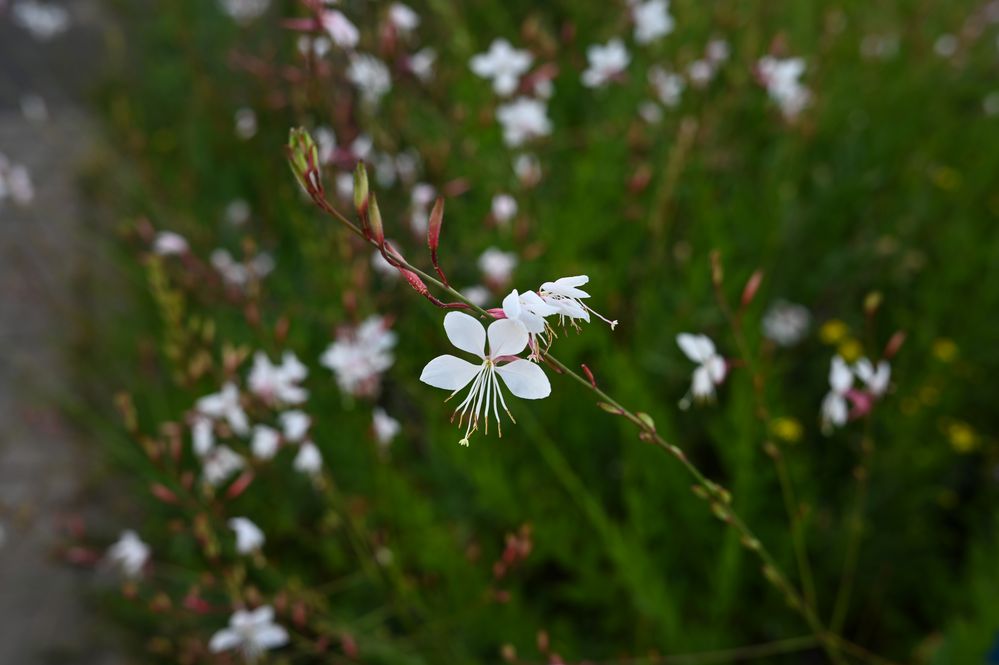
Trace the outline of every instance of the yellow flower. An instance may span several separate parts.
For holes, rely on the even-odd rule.
[[[832,319],[825,322],[820,329],[819,334],[821,341],[826,344],[831,345],[837,344],[845,338],[849,333],[849,328],[844,322],[838,319]]]
[[[803,427],[796,419],[787,417],[777,417],[771,423],[771,430],[776,437],[788,443],[795,443],[799,441],[803,434]]]
[[[838,347],[838,353],[847,363],[852,363],[860,359],[863,353],[862,345],[855,339],[849,338],[842,341]]]
[[[946,431],[950,444],[955,451],[961,454],[966,454],[975,450],[978,446],[978,438],[976,433],[972,427],[966,423],[960,421],[956,421],[947,426]]]
[[[948,338],[937,338],[932,345],[932,352],[935,358],[943,362],[948,363],[952,361],[956,358],[958,352],[958,348],[955,342]]]

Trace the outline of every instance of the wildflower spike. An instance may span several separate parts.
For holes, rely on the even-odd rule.
[[[322,185],[319,164],[318,148],[308,131],[303,128],[292,128],[289,133],[289,140],[286,149],[290,167],[301,187],[314,199],[323,197],[324,191]]]

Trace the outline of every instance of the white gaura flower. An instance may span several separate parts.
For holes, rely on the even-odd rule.
[[[728,59],[730,55],[730,47],[727,41],[723,39],[717,38],[709,41],[705,50],[707,60],[716,65],[720,64]]]
[[[847,364],[841,356],[837,355],[832,358],[829,375],[830,388],[821,405],[821,417],[823,430],[828,434],[833,426],[840,427],[846,424],[849,414],[849,405],[846,394],[851,390],[854,376]]]
[[[269,254],[262,252],[253,258],[243,263],[237,262],[226,249],[217,249],[210,255],[210,261],[228,286],[240,288],[244,287],[252,278],[261,279],[269,274],[274,268],[274,260]]]
[[[494,247],[490,247],[478,258],[478,265],[487,283],[497,288],[501,288],[510,282],[512,274],[518,263],[516,254],[509,252],[505,252]]]
[[[162,231],[156,234],[153,243],[153,252],[160,256],[166,256],[186,254],[189,250],[189,245],[184,237],[174,232],[168,231]]]
[[[303,440],[307,434],[311,424],[311,418],[304,412],[297,410],[283,412],[279,417],[285,439],[290,442],[298,442]]]
[[[391,76],[388,68],[381,60],[371,55],[359,54],[352,57],[347,72],[347,77],[361,93],[362,100],[367,104],[373,107],[378,105],[382,97],[390,91],[392,86]]]
[[[345,393],[355,396],[374,396],[379,392],[381,375],[393,365],[395,359],[392,350],[396,343],[397,338],[383,317],[375,315],[368,318],[357,328],[345,326],[338,329],[336,339],[326,350],[320,358],[320,363],[334,372],[338,386]]]
[[[703,88],[711,81],[715,74],[715,67],[713,63],[706,59],[697,59],[690,63],[687,68],[687,75],[692,85],[698,88]]]
[[[779,345],[785,347],[793,346],[799,342],[807,332],[810,326],[811,316],[806,307],[780,300],[769,306],[762,320],[762,328],[764,336]]]
[[[477,319],[460,312],[452,312],[445,315],[444,326],[447,335],[453,346],[481,358],[481,364],[474,364],[451,355],[442,355],[430,361],[423,369],[420,380],[432,386],[453,391],[449,399],[471,383],[468,395],[456,408],[452,417],[459,416],[459,428],[468,419],[466,430],[460,444],[467,446],[472,433],[478,429],[480,418],[484,415],[486,434],[488,429],[490,407],[496,419],[498,432],[501,436],[499,406],[503,407],[511,421],[515,422],[507,407],[497,377],[501,377],[507,388],[514,396],[526,399],[543,399],[551,393],[550,381],[538,365],[516,356],[526,348],[529,338],[527,329],[518,321],[503,319],[492,322],[487,331]],[[489,354],[485,349],[487,335],[489,342]]]
[[[868,358],[862,358],[853,366],[853,371],[855,375],[860,381],[864,383],[870,395],[876,398],[882,397],[886,392],[889,385],[891,374],[891,368],[889,362],[885,360],[881,360],[875,366]]]
[[[34,38],[45,41],[50,39],[66,31],[70,25],[70,13],[59,4],[39,2],[35,0],[22,0],[11,5],[11,12],[14,22],[29,32]],[[0,3],[1,11],[6,3]]]
[[[248,140],[252,138],[257,134],[258,128],[258,120],[255,112],[252,108],[244,107],[237,110],[234,116],[234,128],[236,136],[243,140]]]
[[[716,386],[723,382],[727,372],[726,363],[723,357],[717,354],[714,344],[711,339],[702,334],[681,333],[676,337],[677,344],[686,356],[698,365],[693,374],[691,388],[687,395],[680,401],[680,407],[684,409],[689,408],[692,399],[698,401],[708,401],[714,399]]]
[[[582,302],[582,300],[589,298],[589,294],[578,287],[588,284],[589,278],[585,275],[560,278],[552,282],[544,282],[539,291],[539,296],[543,302],[555,308],[563,323],[566,318],[575,326],[574,320],[579,319],[589,322],[591,313],[609,324],[613,331],[619,321],[607,319]]]
[[[125,530],[121,535],[118,541],[109,548],[106,555],[108,560],[122,571],[126,577],[131,578],[138,577],[149,559],[151,552],[150,548],[133,530]]]
[[[770,56],[765,56],[757,62],[757,72],[771,99],[777,103],[786,119],[795,119],[810,102],[811,96],[810,91],[800,83],[800,79],[805,71],[805,61],[801,58],[778,59]]]
[[[300,404],[308,399],[308,391],[297,384],[305,379],[308,373],[307,369],[298,359],[293,352],[287,351],[283,354],[281,365],[274,365],[264,352],[257,351],[254,356],[254,363],[248,378],[249,390],[268,404]]]
[[[508,194],[498,194],[493,197],[491,207],[491,212],[493,217],[496,222],[502,225],[506,224],[515,217],[518,211],[518,205],[516,199],[512,196]]]
[[[529,345],[531,352],[530,358],[535,361],[541,361],[541,346],[537,340],[547,335],[549,342],[554,335],[546,321],[546,317],[559,313],[560,309],[545,302],[537,293],[530,291],[521,294],[515,289],[503,299],[502,305],[503,312],[507,319],[521,322],[529,334]]]
[[[326,31],[333,43],[342,48],[349,50],[355,48],[359,40],[359,32],[355,25],[341,12],[337,10],[324,10],[320,16],[320,21],[322,28]]]
[[[244,199],[236,198],[229,202],[226,206],[223,214],[223,218],[227,224],[238,227],[246,224],[250,219],[252,212],[250,204]]]
[[[543,101],[523,97],[519,97],[513,101],[497,107],[496,112],[497,121],[502,125],[504,142],[510,147],[516,148],[533,139],[551,134],[552,130],[551,120],[547,116],[547,107]]]
[[[202,457],[208,453],[215,445],[214,431],[214,425],[212,419],[206,416],[199,414],[194,416],[191,424],[192,446],[193,450],[198,457]]]
[[[635,24],[634,37],[636,42],[640,44],[648,44],[661,38],[673,32],[675,25],[674,19],[669,13],[669,0],[649,0],[644,2],[639,2],[632,7],[632,17]]]
[[[665,106],[669,108],[675,108],[680,102],[685,85],[683,77],[678,74],[668,71],[659,66],[655,66],[649,69],[648,75],[648,79],[660,102]]]
[[[254,425],[253,435],[251,441],[251,449],[253,454],[257,459],[264,460],[272,459],[277,452],[280,444],[281,436],[279,432],[273,428],[266,425]]]
[[[234,517],[228,520],[228,526],[235,532],[236,538],[236,549],[239,554],[250,554],[260,549],[266,540],[263,532],[256,524],[246,517]]]
[[[372,252],[371,265],[373,270],[387,280],[393,281],[399,278],[400,274],[398,270],[390,263],[385,258],[381,251],[376,249]]]
[[[532,62],[532,55],[527,51],[514,49],[507,40],[501,38],[493,41],[488,51],[471,57],[470,66],[472,70],[479,77],[492,80],[494,90],[498,95],[507,96],[513,93],[517,87],[521,76],[529,69]]]
[[[391,5],[388,11],[388,19],[392,26],[401,33],[405,34],[413,31],[420,25],[420,16],[412,9],[404,4],[396,2]]]
[[[246,24],[259,17],[267,10],[270,4],[270,0],[219,0],[224,12],[240,24]]]
[[[246,463],[244,458],[227,446],[221,445],[211,449],[203,458],[202,474],[204,479],[209,485],[216,486],[220,485],[237,472],[245,467]]]
[[[513,168],[516,175],[521,184],[526,187],[533,187],[539,183],[543,175],[540,162],[535,155],[528,153],[524,153],[516,156],[513,161]]]
[[[238,610],[232,616],[228,627],[215,633],[209,643],[209,650],[214,653],[238,649],[247,661],[254,662],[267,650],[276,649],[288,643],[289,637],[285,629],[274,622],[274,609],[270,606],[264,606],[252,611]]]
[[[333,43],[328,37],[322,36],[300,35],[297,41],[297,48],[300,54],[304,57],[313,57],[320,59],[326,56],[331,50]]]
[[[376,407],[373,412],[373,422],[372,427],[376,440],[381,448],[386,448],[401,430],[401,426],[398,420],[392,418],[382,407]]]
[[[593,88],[601,87],[621,74],[626,69],[631,59],[621,39],[612,39],[605,45],[594,44],[587,48],[588,68],[582,73],[582,81],[585,86]]]
[[[219,392],[202,397],[196,403],[195,408],[198,413],[216,420],[226,420],[235,434],[242,436],[249,434],[250,429],[249,420],[241,405],[239,389],[233,382],[227,382]]]
[[[308,475],[313,475],[318,474],[322,467],[322,459],[321,454],[317,446],[311,441],[305,441],[300,447],[298,452],[293,462],[293,468],[299,472]]]
[[[434,68],[437,58],[437,52],[428,46],[414,53],[409,57],[407,62],[410,70],[421,82],[426,83],[433,79],[434,73]]]
[[[461,292],[469,302],[479,307],[484,307],[490,301],[491,293],[486,287],[479,285],[473,285],[462,290]]]

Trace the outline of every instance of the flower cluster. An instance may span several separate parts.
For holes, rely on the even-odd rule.
[[[589,322],[591,313],[615,327],[618,322],[605,319],[583,302],[590,295],[579,288],[588,282],[588,276],[580,275],[544,283],[539,290],[522,293],[512,290],[503,301],[501,309],[488,312],[495,317],[487,329],[477,319],[463,312],[449,312],[444,319],[445,334],[455,347],[475,356],[480,362],[473,363],[448,354],[433,359],[423,369],[420,380],[434,387],[451,390],[450,399],[471,384],[470,390],[452,414],[452,422],[457,416],[459,427],[465,426],[465,432],[459,443],[465,446],[482,421],[488,435],[490,414],[494,415],[498,435],[502,435],[499,411],[500,405],[514,423],[503,394],[501,383],[515,396],[524,399],[543,399],[552,392],[549,380],[539,365],[556,333],[547,319],[557,316],[563,326],[567,323],[578,328],[578,320]],[[530,351],[526,359],[519,355],[526,350]]]
[[[784,116],[789,120],[795,119],[809,103],[811,98],[811,92],[799,81],[805,70],[805,61],[800,58],[779,59],[771,56],[765,56],[757,62],[757,74],[761,82],[765,87],[770,97],[780,108]]]
[[[501,38],[493,41],[488,51],[475,55],[470,61],[470,68],[477,76],[490,80],[495,93],[502,97],[508,97],[519,90],[523,94],[497,107],[496,118],[502,128],[504,142],[511,148],[517,148],[534,139],[549,135],[553,127],[547,113],[547,100],[552,94],[551,78],[545,68],[540,68],[535,74],[525,77],[533,62],[533,57],[530,52],[514,48],[507,40]]]
[[[829,376],[830,389],[822,402],[820,411],[823,430],[828,434],[835,427],[842,427],[850,420],[860,418],[870,413],[875,403],[887,393],[891,376],[890,363],[886,360],[881,360],[875,363],[867,358],[861,358],[851,366],[841,356],[835,355],[831,362]],[[854,387],[854,379],[860,381],[860,387]]]
[[[385,319],[379,316],[371,316],[357,327],[343,326],[337,331],[336,340],[330,344],[320,359],[320,363],[334,372],[338,386],[345,393],[352,396],[371,397],[379,394],[382,374],[390,368],[395,361],[392,351],[398,339]]]

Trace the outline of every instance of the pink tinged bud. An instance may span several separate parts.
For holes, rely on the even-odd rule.
[[[233,499],[241,495],[248,487],[254,479],[254,474],[252,470],[247,470],[236,479],[229,487],[226,493],[226,499]]]
[[[741,302],[742,307],[746,307],[752,302],[756,295],[763,280],[763,271],[758,269],[759,270],[754,271],[746,283],[742,293]]]
[[[896,331],[889,340],[884,351],[884,360],[891,360],[898,352],[906,340],[908,334],[903,331]]]
[[[597,384],[595,378],[593,374],[586,364],[581,364],[581,367],[590,383],[593,388],[597,390]]]
[[[428,225],[428,245],[430,250],[432,263],[435,270],[445,285],[448,285],[448,280],[439,265],[438,254],[439,241],[442,228],[444,209],[444,199],[438,197],[431,212]]]
[[[82,547],[72,547],[65,551],[65,560],[72,565],[89,567],[97,564],[102,559],[102,554],[95,550]]]
[[[290,167],[301,187],[313,198],[321,197],[323,193],[319,164],[318,148],[311,136],[304,128],[292,128],[289,133],[289,140],[286,147],[286,151]]]
[[[359,654],[359,650],[356,641],[352,635],[348,633],[344,633],[341,638],[341,647],[345,655],[349,658],[356,659]]]
[[[176,505],[179,501],[175,493],[163,485],[155,482],[150,488],[150,491],[156,498],[164,503]]]
[[[209,603],[192,591],[184,598],[183,605],[187,609],[197,614],[207,614],[213,611]]]
[[[502,308],[491,308],[486,310],[491,316],[497,319],[502,319],[507,318],[505,313]]]

